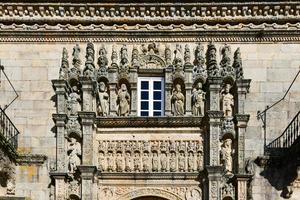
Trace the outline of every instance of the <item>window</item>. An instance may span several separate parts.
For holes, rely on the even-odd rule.
[[[161,77],[142,77],[138,78],[138,115],[141,116],[160,116],[164,115],[164,79]]]

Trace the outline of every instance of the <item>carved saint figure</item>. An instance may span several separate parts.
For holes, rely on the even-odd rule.
[[[193,152],[189,152],[188,161],[188,170],[189,172],[193,172],[194,170],[194,153]]]
[[[122,172],[123,170],[123,163],[124,161],[122,155],[121,157],[121,153],[117,153],[116,162],[116,171],[118,172]]]
[[[140,153],[136,152],[133,160],[134,162],[134,170],[138,172],[141,170],[141,164]]]
[[[125,161],[125,171],[127,172],[131,172],[132,170],[132,160],[130,152],[126,152]]]
[[[229,139],[225,139],[221,148],[221,159],[223,164],[225,168],[225,171],[230,173],[231,171],[232,173],[232,156],[233,152],[232,147],[232,140],[228,138]]]
[[[198,116],[204,116],[204,112],[205,94],[206,94],[202,89],[202,84],[200,81],[195,88],[194,88],[192,96],[193,114],[193,115]]]
[[[150,167],[151,163],[150,165],[151,159],[150,161],[149,153],[145,152],[143,158],[142,157],[143,167],[143,171],[146,172],[150,172]]]
[[[178,160],[178,168],[180,172],[184,172],[185,170],[185,156],[183,152],[182,151],[179,155]]]
[[[163,172],[167,171],[167,157],[165,153],[162,153],[160,157],[161,169],[162,173]]]
[[[234,98],[232,94],[230,94],[231,85],[230,84],[226,84],[222,94],[222,107],[224,114],[225,117],[232,117],[233,108],[234,104]]]
[[[183,116],[184,114],[184,104],[185,98],[182,92],[181,91],[181,85],[176,83],[175,88],[173,92],[172,99],[173,108],[173,112],[175,116]]]
[[[152,164],[152,171],[154,172],[158,172],[158,168],[159,160],[158,153],[156,152],[153,153]]]
[[[70,139],[68,150],[70,152],[69,155],[69,169],[70,173],[74,173],[76,171],[77,167],[78,166],[79,166],[81,162],[80,158],[81,154],[81,146],[79,142],[74,138],[70,138],[69,141]]]
[[[69,111],[69,114],[72,115],[76,115],[79,110],[80,110],[80,105],[79,101],[81,100],[80,95],[79,96],[77,86],[73,86],[72,89],[71,94],[70,92],[67,102],[68,107],[67,105],[67,107]]]
[[[101,172],[105,171],[106,167],[106,159],[103,152],[100,152],[98,160],[98,167],[100,172]]]
[[[197,165],[197,169],[198,171],[202,171],[203,169],[203,157],[202,152],[198,152],[197,155],[197,160],[196,161]]]
[[[118,92],[118,97],[117,101],[118,105],[118,112],[119,116],[128,116],[128,115],[130,111],[130,94],[128,93],[126,84],[122,84],[121,87]]]
[[[107,169],[109,172],[113,172],[115,168],[114,165],[114,160],[113,155],[110,151],[108,154],[107,161],[108,164]]]
[[[176,157],[175,152],[173,152],[171,153],[170,162],[170,170],[171,172],[175,172],[176,170]]]
[[[100,82],[99,85],[99,91],[98,93],[99,97],[98,110],[98,114],[101,116],[107,116],[109,112],[109,95],[108,95],[106,86],[104,82]]]

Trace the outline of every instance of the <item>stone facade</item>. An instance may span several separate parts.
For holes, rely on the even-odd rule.
[[[159,6],[127,5],[119,6],[92,4],[86,7],[75,3],[71,6],[46,5],[34,6],[6,4],[0,8],[1,15],[0,34],[0,53],[1,63],[21,97],[6,111],[20,131],[18,152],[21,156],[28,153],[45,155],[49,158],[44,162],[44,157],[20,157],[15,170],[15,197],[28,197],[34,200],[45,199],[133,199],[145,196],[155,196],[167,199],[282,199],[282,187],[275,187],[264,173],[264,169],[256,165],[253,160],[264,153],[263,133],[260,121],[256,119],[257,112],[281,98],[298,70],[300,49],[297,23],[299,6],[295,3],[286,4],[261,2],[256,5],[248,3],[240,7],[230,3],[215,6],[204,1],[200,10],[197,3],[192,6],[177,5],[173,7],[163,3]],[[138,91],[137,78],[142,76],[162,76],[165,80],[164,117],[138,117]],[[277,137],[299,110],[299,79],[297,79],[286,99],[267,113],[267,143]],[[1,80],[0,89],[0,106],[7,104],[14,96],[6,80]],[[55,23],[32,25],[27,19],[31,17],[37,22],[57,20]],[[297,178],[291,199],[298,199]],[[287,24],[275,24],[275,17]],[[123,19],[129,19],[129,25],[121,24]],[[195,18],[199,19],[198,24],[190,25]],[[14,19],[20,23],[10,24],[9,19]],[[232,21],[249,23],[234,25]],[[101,20],[97,25],[93,24],[94,19]],[[218,24],[225,19],[228,25]],[[64,24],[63,20],[69,20],[69,25]],[[144,19],[149,24],[143,25]]]

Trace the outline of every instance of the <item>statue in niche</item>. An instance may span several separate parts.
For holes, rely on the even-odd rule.
[[[149,153],[147,152],[145,152],[143,158],[142,157],[143,167],[143,171],[146,172],[150,172],[151,167],[150,169],[150,167],[151,163],[150,165],[151,161],[151,158],[150,160]]]
[[[106,76],[107,74],[108,59],[107,58],[107,52],[104,46],[102,45],[100,49],[99,48],[99,53],[98,62],[97,62],[99,67],[98,72],[98,76]]]
[[[109,112],[109,96],[107,92],[107,88],[104,82],[100,82],[99,85],[99,90],[98,95],[99,95],[98,112],[99,116],[107,116]]]
[[[76,85],[74,85],[71,90],[71,92],[68,97],[67,103],[67,107],[69,115],[77,115],[77,113],[80,109],[80,103],[79,103],[81,99],[79,94],[77,93],[79,93],[78,89]]]
[[[194,153],[193,152],[189,152],[188,161],[188,170],[189,172],[193,172],[195,167],[194,166]]]
[[[205,93],[202,89],[202,83],[200,82],[198,82],[196,86],[193,90],[192,99],[192,106],[193,115],[196,116],[204,116],[204,109],[205,99],[206,91]]]
[[[158,168],[159,160],[158,153],[156,152],[153,153],[152,162],[152,171],[154,172],[158,172]]]
[[[68,150],[69,154],[69,172],[74,174],[77,169],[77,165],[78,167],[81,163],[81,158],[80,160],[81,154],[81,146],[79,142],[74,138],[70,137],[72,138],[69,138]]]
[[[161,169],[162,172],[166,172],[167,170],[167,158],[166,153],[162,153],[160,157]]]
[[[198,171],[202,171],[203,169],[203,156],[202,152],[197,152],[197,161],[196,159],[197,169]]]
[[[182,92],[181,91],[181,85],[176,83],[175,88],[173,91],[172,100],[173,110],[173,114],[176,116],[183,116],[184,114],[184,104],[185,98]]]
[[[222,107],[224,114],[225,117],[232,117],[233,113],[234,99],[233,95],[230,92],[231,86],[230,84],[226,84],[222,92]]]
[[[123,170],[123,166],[124,160],[122,156],[121,157],[121,153],[118,152],[117,154],[116,161],[116,171],[118,172],[122,172]]]
[[[173,152],[171,153],[170,162],[170,171],[172,172],[176,172],[176,156],[175,152]]]
[[[232,147],[232,140],[228,138],[224,140],[221,148],[221,159],[223,164],[225,168],[225,170],[227,173],[231,173],[232,171],[232,156],[233,152]]]
[[[64,46],[63,50],[62,55],[61,67],[59,73],[59,79],[62,79],[67,80],[68,78],[68,71],[69,67],[68,56],[68,52],[66,48]]]
[[[87,44],[86,53],[86,61],[85,65],[84,74],[86,77],[94,77],[95,66],[94,65],[94,53],[95,55],[94,47],[93,43],[89,43]]]
[[[238,49],[234,52],[234,57],[233,68],[235,69],[236,75],[236,79],[243,79],[244,77],[242,65],[242,61],[241,56],[240,48],[236,48]]]
[[[126,84],[122,83],[124,84],[121,84],[121,87],[118,92],[118,97],[117,101],[118,107],[118,112],[119,116],[128,116],[130,111],[130,94],[128,92]]]
[[[132,160],[131,153],[130,152],[126,152],[125,161],[125,171],[127,172],[131,172],[132,170]]]
[[[113,172],[115,168],[114,163],[114,157],[112,152],[108,152],[107,163],[108,164],[107,168],[108,172]]]
[[[184,172],[185,170],[185,156],[183,152],[182,151],[179,155],[178,160],[178,169],[180,172]]]
[[[134,159],[133,158],[134,166],[134,171],[139,172],[140,172],[141,168],[141,164],[140,153],[139,152],[135,152]]]
[[[98,163],[98,167],[100,172],[104,172],[106,168],[106,160],[105,156],[103,152],[100,152],[99,154]]]

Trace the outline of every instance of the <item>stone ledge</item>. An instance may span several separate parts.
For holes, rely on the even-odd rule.
[[[36,165],[40,165],[44,164],[47,159],[47,156],[46,155],[34,154],[19,154],[17,158],[17,163],[20,165],[32,165],[32,164]]]
[[[175,180],[173,179],[180,180],[195,180],[199,178],[201,172],[179,172],[175,173],[169,172],[162,173],[158,172],[151,172],[147,173],[141,172],[142,173],[131,172],[117,173],[119,172],[113,173],[106,172],[104,173],[98,172],[98,178],[101,179],[106,179],[110,180],[114,179],[121,180],[119,179],[134,180],[150,180],[148,179],[157,180],[155,179],[162,180]]]

